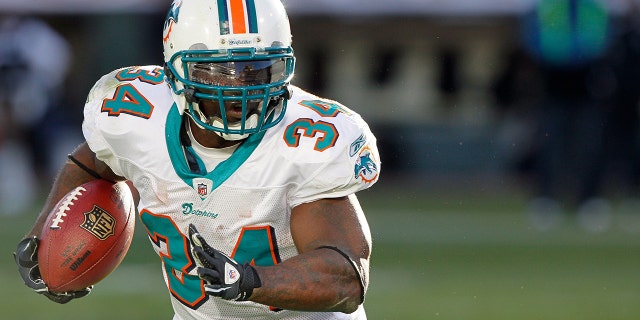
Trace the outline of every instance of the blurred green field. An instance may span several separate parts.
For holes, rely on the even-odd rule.
[[[361,203],[369,217],[374,239],[371,281],[366,303],[369,319],[430,319],[525,320],[529,319],[640,320],[640,231],[631,224],[638,221],[616,216],[610,230],[600,233],[588,233],[569,221],[550,231],[539,231],[531,227],[524,212],[525,197],[515,194],[492,193],[442,192],[382,183],[369,191],[360,193]],[[26,216],[0,217],[0,244],[4,258],[0,260],[0,280],[3,285],[0,294],[1,319],[172,319],[167,293],[161,279],[159,260],[152,251],[139,224],[136,237],[125,261],[112,275],[97,285],[93,294],[65,305],[57,305],[33,293],[22,284],[13,262],[11,253],[34,217]]]

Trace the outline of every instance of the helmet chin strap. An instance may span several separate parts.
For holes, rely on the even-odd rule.
[[[242,140],[247,138],[250,134],[226,134],[221,132],[215,131],[219,136],[226,140],[233,141]],[[256,114],[252,114],[246,119],[245,124],[245,128],[252,128],[257,127],[259,116]],[[224,127],[221,117],[209,117],[209,123],[213,126]],[[229,129],[236,130],[240,130],[242,124],[238,123],[233,125],[228,125]]]
[[[198,108],[194,106],[194,110],[199,118],[200,121],[207,123],[212,126],[220,127],[224,127],[224,123],[223,123],[221,118],[216,116],[208,117]],[[215,132],[218,135],[222,138],[229,141],[236,141],[246,139],[250,134],[228,134],[221,132],[217,131],[209,130],[199,124],[197,120],[193,122],[201,129]],[[257,127],[259,118],[258,114],[252,114],[246,119],[245,124],[245,128],[253,128]],[[241,130],[241,123],[236,124],[230,125],[227,127],[232,130]],[[192,117],[191,113],[187,113]]]

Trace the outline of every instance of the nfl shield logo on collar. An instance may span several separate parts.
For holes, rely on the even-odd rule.
[[[202,196],[206,196],[208,193],[207,187],[206,184],[200,183],[197,187],[198,194]]]
[[[195,178],[197,179],[193,179],[193,187],[197,192],[200,197],[205,198],[209,195],[212,189],[213,183],[211,180],[203,178]]]

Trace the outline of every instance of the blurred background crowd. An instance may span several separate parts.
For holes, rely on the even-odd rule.
[[[362,114],[378,137],[384,169],[382,182],[401,179],[419,187],[435,189],[494,189],[498,192],[524,192],[530,199],[527,211],[534,226],[547,230],[570,216],[589,231],[603,231],[611,224],[611,212],[617,210],[637,211],[640,182],[639,106],[640,88],[640,4],[633,0],[523,0],[517,1],[477,0],[424,1],[399,0],[382,2],[358,0],[283,0],[289,9],[298,67],[294,83],[321,95],[338,100]],[[34,0],[11,2],[0,2],[0,214],[20,214],[42,197],[67,154],[82,140],[80,129],[83,103],[90,88],[100,76],[116,68],[133,65],[162,64],[162,26],[170,0],[92,1],[51,0],[44,4]]]

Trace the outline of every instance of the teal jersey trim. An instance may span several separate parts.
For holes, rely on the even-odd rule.
[[[198,174],[191,171],[185,158],[184,150],[180,142],[180,129],[182,122],[182,117],[179,113],[175,103],[169,112],[165,130],[167,147],[171,161],[175,171],[182,180],[188,185],[193,187],[193,179],[198,178],[207,178],[213,182],[212,191],[225,182],[248,158],[262,141],[266,131],[250,135],[236,150],[229,158],[222,162],[212,171],[205,174]],[[206,172],[202,159],[197,154],[193,153],[200,167],[200,172]]]

